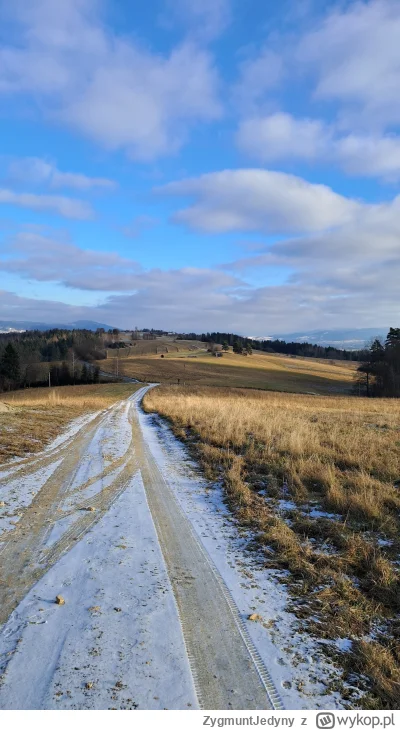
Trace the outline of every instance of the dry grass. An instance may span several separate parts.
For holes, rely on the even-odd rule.
[[[36,453],[59,434],[62,429],[73,419],[87,412],[101,410],[126,397],[139,387],[134,384],[101,384],[93,385],[70,386],[55,388],[41,388],[18,391],[0,395],[0,401],[12,407],[10,411],[0,412],[0,464],[13,457],[20,457],[30,453]]]
[[[268,566],[289,569],[293,609],[304,627],[324,639],[353,638],[355,649],[351,670],[369,676],[369,707],[400,709],[400,648],[397,618],[400,602],[399,550],[400,504],[400,454],[400,404],[394,400],[372,400],[343,397],[321,397],[227,389],[181,388],[174,386],[154,389],[145,396],[145,408],[171,419],[177,434],[193,444],[209,478],[223,478],[229,502],[241,523],[253,529]]]
[[[257,353],[247,357],[229,352],[221,358],[215,358],[209,353],[200,350],[194,351],[185,350],[178,352],[169,352],[163,356],[152,354],[136,357],[123,357],[120,352],[119,373],[147,382],[156,382],[174,384],[199,385],[242,387],[266,390],[276,390],[285,392],[320,393],[349,393],[353,385],[355,367],[355,363],[322,361],[309,358],[292,358],[281,355]],[[115,373],[115,363],[111,360],[105,360],[98,363],[102,370]]]

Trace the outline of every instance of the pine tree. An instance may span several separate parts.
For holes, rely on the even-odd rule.
[[[400,328],[393,328],[391,327],[387,336],[385,344],[387,348],[400,346]]]

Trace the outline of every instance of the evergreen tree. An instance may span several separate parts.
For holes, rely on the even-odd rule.
[[[367,353],[365,361],[359,366],[357,383],[358,389],[362,388],[367,396],[394,397],[400,397],[400,328],[390,328],[384,346],[377,338],[371,345]]]
[[[400,328],[390,328],[389,332],[387,336],[385,344],[386,348],[398,347],[400,344]]]
[[[3,379],[10,382],[11,385],[16,385],[19,381],[21,376],[20,361],[18,353],[13,344],[10,341],[6,346],[0,361],[0,372]]]

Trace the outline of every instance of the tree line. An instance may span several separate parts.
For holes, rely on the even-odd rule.
[[[318,345],[309,343],[287,342],[280,340],[268,340],[260,341],[238,335],[233,333],[217,332],[209,332],[201,334],[192,333],[178,335],[176,339],[182,339],[197,340],[206,343],[215,343],[223,345],[224,343],[233,348],[235,352],[244,352],[248,349],[271,353],[277,353],[302,357],[309,357],[323,359],[352,360],[362,360],[365,356],[364,350],[350,351],[343,350],[330,346],[325,347]]]
[[[356,386],[356,390],[361,394],[371,397],[400,397],[400,328],[390,328],[384,344],[378,339],[374,340],[369,348],[366,352],[366,357],[358,369],[358,374]]]
[[[22,333],[12,333],[0,334],[0,390],[10,390],[18,388],[43,385],[48,383],[48,375],[50,371],[50,381],[52,385],[65,385],[98,382],[99,374],[96,368],[89,368],[78,364],[79,360],[89,361],[105,358],[105,336],[103,331],[94,332],[87,330],[70,330],[53,329],[45,332],[37,331],[29,331]],[[44,367],[43,363],[49,363],[49,368]]]
[[[64,361],[60,364],[55,364],[50,367],[46,376],[38,377],[32,382],[29,377],[29,370],[22,366],[19,354],[13,343],[9,342],[5,347],[0,358],[0,391],[11,390],[26,387],[38,387],[46,385],[57,386],[81,384],[94,384],[100,382],[100,370],[99,366],[91,367],[85,364],[81,365]]]

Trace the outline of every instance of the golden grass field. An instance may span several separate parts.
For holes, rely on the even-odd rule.
[[[117,401],[127,397],[139,387],[134,384],[103,384],[99,385],[85,385],[30,389],[0,394],[0,403],[11,407],[10,410],[0,411],[0,464],[11,458],[37,452],[58,435],[63,428],[73,419],[87,412],[105,409]]]
[[[156,382],[174,384],[199,385],[240,387],[290,392],[335,393],[350,393],[353,384],[356,363],[349,362],[316,360],[309,358],[292,358],[282,355],[255,353],[250,356],[237,355],[230,351],[221,358],[216,358],[204,350],[190,351],[186,349],[179,352],[169,352],[162,357],[153,353],[142,356],[123,357],[120,351],[118,370],[120,374],[138,379],[144,382]],[[115,362],[111,360],[102,360],[97,363],[105,371],[115,374]]]
[[[155,411],[170,419],[177,435],[192,445],[209,478],[223,480],[228,500],[240,523],[254,531],[267,566],[283,568],[291,574],[287,579],[292,597],[292,606],[302,626],[323,639],[352,638],[353,651],[337,657],[347,674],[358,673],[360,686],[369,693],[363,699],[363,707],[400,709],[400,581],[398,560],[400,544],[400,403],[395,400],[316,396],[231,389],[189,388],[164,386],[147,392],[144,403],[146,411]]]

